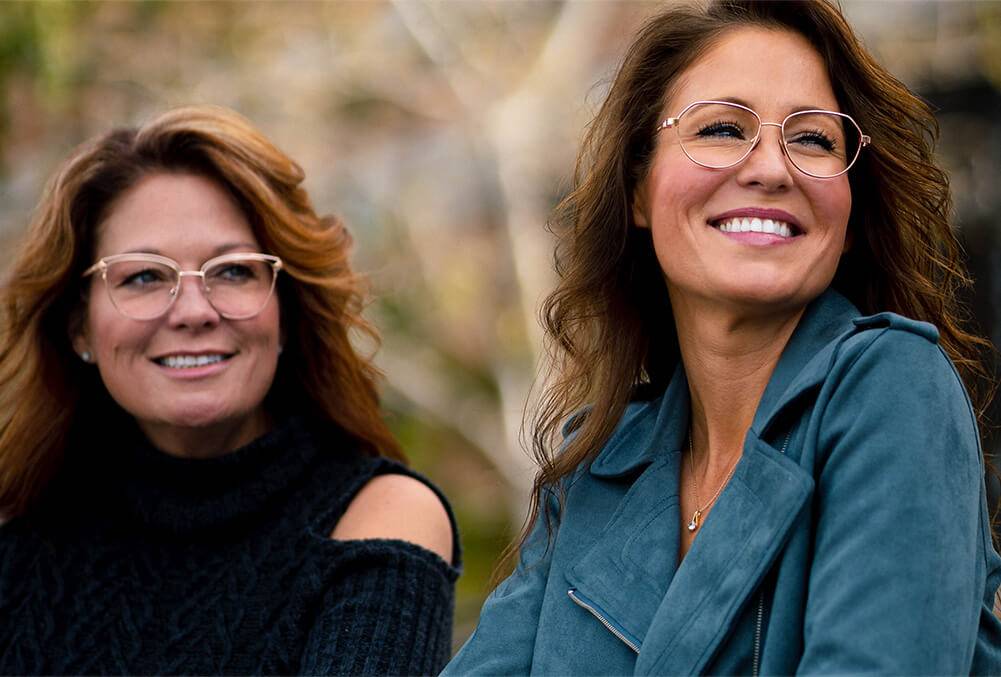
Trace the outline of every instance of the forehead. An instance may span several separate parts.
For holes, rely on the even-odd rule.
[[[729,30],[720,37],[678,77],[667,102],[667,114],[674,115],[694,100],[733,99],[742,101],[759,112],[765,120],[780,118],[796,110],[815,108],[839,111],[837,101],[822,57],[801,34],[783,29],[748,26]]]
[[[155,173],[145,177],[115,200],[97,229],[97,257],[132,251],[153,251],[181,260],[188,257],[198,258],[210,253],[221,246],[239,244],[255,246],[257,242],[251,227],[235,199],[214,180],[194,174],[170,173]]]

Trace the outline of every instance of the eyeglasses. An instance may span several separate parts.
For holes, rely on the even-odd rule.
[[[279,257],[266,254],[241,252],[219,256],[206,261],[198,271],[183,271],[177,262],[170,258],[153,254],[129,253],[103,257],[83,273],[84,277],[100,272],[112,304],[124,316],[138,320],[152,320],[165,314],[179,296],[181,279],[185,276],[201,276],[204,296],[215,310],[225,319],[240,320],[253,318],[263,310],[273,292],[278,271],[282,269],[282,262]]]
[[[731,167],[746,159],[760,141],[761,128],[765,126],[779,127],[781,132],[781,146],[784,153],[799,171],[814,178],[833,178],[847,172],[859,157],[862,148],[872,142],[849,115],[832,111],[809,110],[792,113],[780,123],[762,121],[755,111],[739,104],[716,101],[696,101],[684,108],[678,116],[666,119],[657,127],[657,133],[670,127],[677,131],[682,150],[690,160],[703,167],[718,169]]]

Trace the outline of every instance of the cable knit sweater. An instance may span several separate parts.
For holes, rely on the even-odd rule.
[[[237,452],[209,460],[180,459],[161,453],[138,439],[114,448],[73,449],[38,508],[0,527],[0,674],[437,674],[449,657],[456,567],[418,546],[395,540],[333,541],[329,536],[351,499],[372,476],[384,473],[415,474],[392,461],[362,455],[336,427],[293,419]]]

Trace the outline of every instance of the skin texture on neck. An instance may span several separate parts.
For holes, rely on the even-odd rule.
[[[708,468],[707,478],[725,474],[741,452],[746,431],[751,424],[763,392],[783,350],[803,313],[803,307],[757,315],[720,304],[700,303],[689,296],[671,294],[680,350],[688,381],[691,398],[691,415],[693,440],[700,468]]]

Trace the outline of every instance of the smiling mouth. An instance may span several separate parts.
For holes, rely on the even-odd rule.
[[[231,358],[235,354],[223,354],[186,355],[170,355],[156,358],[152,361],[162,366],[175,369],[187,369],[207,366],[225,361]]]
[[[784,221],[766,218],[750,217],[733,217],[710,223],[711,226],[725,233],[753,232],[771,234],[784,238],[790,238],[803,233],[794,224]]]

